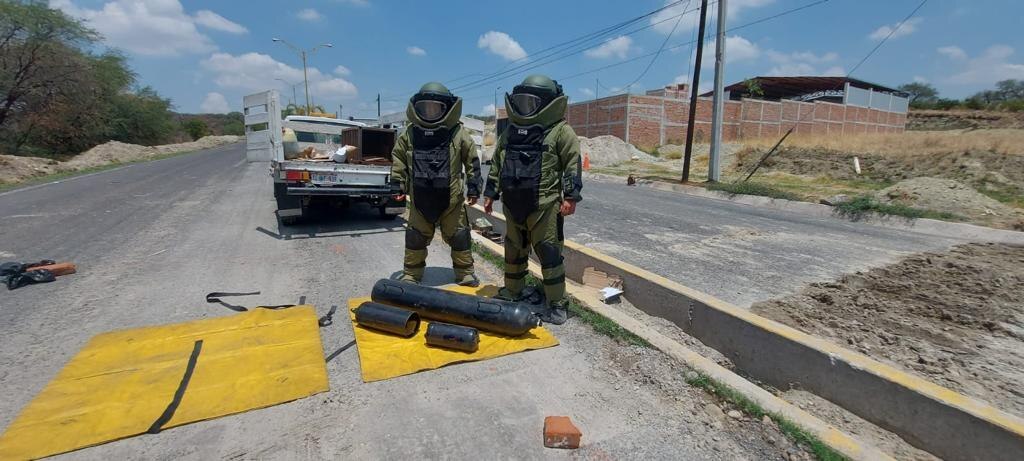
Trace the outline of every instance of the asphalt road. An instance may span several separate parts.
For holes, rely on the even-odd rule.
[[[627,185],[624,178],[621,183],[586,180],[576,214],[566,219],[565,232],[567,238],[739,306],[748,307],[753,303],[793,293],[809,283],[826,281],[844,274],[890,263],[909,253],[940,250],[969,240],[927,235],[908,229],[878,226],[831,217],[815,217],[797,212],[751,206],[730,201]]]
[[[6,427],[23,407],[93,335],[113,330],[233,314],[228,309],[204,302],[205,292],[261,290],[262,295],[234,300],[247,305],[295,303],[303,295],[322,315],[333,305],[344,306],[348,298],[367,295],[373,282],[400,268],[404,236],[401,220],[383,221],[369,208],[354,208],[343,212],[324,210],[310,222],[291,228],[278,228],[266,164],[246,164],[242,145],[233,145],[52,183],[0,193],[0,260],[32,261],[46,258],[77,262],[80,272],[49,283],[0,292],[0,388],[0,427]],[[755,421],[722,419],[722,411],[705,412],[711,398],[682,382],[683,370],[659,360],[657,351],[620,346],[572,318],[565,326],[553,328],[561,346],[369,384],[361,383],[355,349],[349,349],[327,364],[332,390],[306,399],[97,446],[65,455],[73,459],[370,459],[407,457],[442,458],[486,457],[499,459],[569,457],[570,453],[543,449],[541,442],[543,416],[569,414],[585,432],[585,447],[575,454],[585,457],[675,459],[774,459],[792,447],[776,430]],[[352,331],[341,310],[332,326],[321,329],[325,357],[352,340]],[[451,281],[447,249],[437,240],[428,261],[427,283],[439,284]],[[578,223],[600,216],[597,198],[585,205]],[[482,271],[482,279],[494,281],[499,274]]]

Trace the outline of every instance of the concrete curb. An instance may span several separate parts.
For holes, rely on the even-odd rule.
[[[798,386],[829,400],[873,423],[897,434],[913,445],[945,459],[1017,459],[1016,453],[1024,453],[1024,419],[1003,412],[982,401],[966,396],[829,342],[768,319],[571,241],[566,241],[564,254],[567,279],[581,281],[584,268],[591,267],[622,277],[630,303],[648,314],[671,321],[688,334],[722,353],[747,375],[781,389]],[[488,218],[499,233],[505,230],[504,217],[496,213]],[[481,206],[469,208],[470,221],[484,215]]]
[[[870,444],[866,444],[756,385],[640,322],[623,312],[605,305],[597,298],[596,293],[570,281],[567,285],[567,292],[593,311],[611,320],[630,332],[642,338],[667,355],[691,368],[697,372],[729,387],[757,404],[769,413],[779,415],[803,429],[834,450],[853,460],[889,460],[893,458]],[[489,252],[499,256],[503,255],[503,247],[474,232],[472,238]],[[530,260],[529,271],[536,277],[541,277],[541,269],[538,263]]]
[[[981,242],[1024,244],[1024,232],[997,229],[965,223],[958,223],[925,218],[913,219],[867,212],[863,217],[853,220],[839,216],[835,208],[827,205],[759,196],[736,194],[708,190],[702,187],[648,180],[637,180],[637,186],[659,190],[733,202],[747,205],[802,213],[811,216],[838,219],[883,227],[901,229],[929,235],[962,239]],[[586,172],[584,178],[600,182],[624,183],[625,178],[618,176]]]

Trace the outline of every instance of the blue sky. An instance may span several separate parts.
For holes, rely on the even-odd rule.
[[[179,112],[221,112],[240,109],[242,95],[274,87],[289,101],[292,87],[278,80],[302,82],[301,58],[289,48],[270,39],[277,36],[303,48],[331,42],[335,47],[317,50],[309,60],[312,99],[333,113],[341,103],[344,115],[375,116],[377,93],[382,94],[382,113],[403,110],[411,92],[430,79],[446,82],[464,99],[464,113],[490,113],[496,86],[506,92],[528,73],[546,73],[560,81],[573,101],[624,90],[626,84],[634,94],[677,81],[688,81],[697,13],[684,14],[673,32],[679,14],[699,6],[699,0],[681,4],[593,42],[584,51],[531,70],[524,69],[494,81],[473,83],[488,74],[531,62],[544,49],[655,10],[672,1],[648,0],[610,2],[522,0],[518,2],[450,1],[323,0],[319,1],[50,0],[51,6],[83,19],[106,37],[106,43],[127,53],[140,81],[172,99]],[[1019,34],[1019,21],[1024,15],[1024,2],[1009,0],[964,1],[931,0],[852,76],[891,86],[917,80],[934,84],[945,97],[964,97],[1007,78],[1024,79],[1024,34]],[[727,32],[727,83],[758,75],[844,75],[921,0],[832,0],[765,22]],[[813,2],[809,0],[730,0],[727,30]],[[643,77],[638,79],[650,61],[648,57],[573,78],[568,77],[656,52],[666,38],[668,46],[684,44],[662,53]],[[700,87],[709,87],[712,80],[713,48],[707,49]],[[715,30],[714,10],[708,16],[708,32]]]

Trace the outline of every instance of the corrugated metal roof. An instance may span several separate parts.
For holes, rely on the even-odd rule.
[[[751,78],[759,83],[762,90],[764,99],[787,99],[800,96],[819,91],[830,90],[842,90],[847,82],[855,87],[885,92],[890,92],[903,95],[904,93],[896,89],[854,78],[835,76],[796,76],[788,77],[766,76],[758,76]],[[724,90],[736,93],[743,93],[747,92],[746,80],[726,86]],[[711,96],[713,92],[707,92],[700,96]]]

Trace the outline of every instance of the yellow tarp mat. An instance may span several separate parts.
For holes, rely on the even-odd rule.
[[[416,334],[409,338],[405,338],[362,327],[357,324],[352,310],[371,298],[351,298],[348,303],[350,317],[353,327],[364,382],[383,380],[427,370],[436,369],[453,363],[484,360],[523,351],[551,347],[559,344],[557,339],[546,328],[538,327],[519,337],[508,337],[479,331],[479,349],[472,353],[432,347],[428,347],[425,342],[425,332],[430,322],[423,319]],[[498,292],[495,286],[469,287],[452,286],[444,288],[452,291],[483,296],[492,296]]]
[[[286,402],[330,390],[315,310],[309,305],[277,310],[257,309],[235,315],[176,324],[117,331],[95,336],[59,373],[21,413],[0,437],[0,460],[45,457],[144,433],[165,413],[182,383],[189,360],[201,340],[193,371],[173,416],[160,428],[166,428]]]

